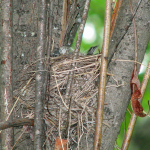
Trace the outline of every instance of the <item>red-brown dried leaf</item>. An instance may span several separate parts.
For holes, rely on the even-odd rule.
[[[137,72],[133,71],[134,75],[131,81],[131,83],[136,85],[137,89],[140,89],[140,81],[139,81]]]
[[[138,102],[139,97],[140,99],[142,95],[140,91],[141,90],[136,90],[132,95],[131,100],[131,104],[133,111],[137,116],[144,117],[147,115],[143,113],[143,108],[139,101]]]
[[[57,137],[55,143],[55,149],[53,150],[63,150],[64,147],[64,150],[67,150],[67,140],[63,139],[61,139],[59,138],[61,137]],[[62,144],[61,141],[61,140],[62,140]],[[63,144],[63,149],[62,147]]]
[[[140,91],[140,81],[139,81],[137,72],[133,70],[131,79],[130,83],[131,91],[131,95],[135,92],[133,90],[139,89]],[[132,87],[135,86],[135,89]]]
[[[136,71],[133,71],[130,83],[131,89],[131,96],[132,94],[131,100],[131,104],[133,111],[137,116],[144,117],[147,115],[143,113],[143,108],[139,101],[139,100],[142,96],[140,88],[140,82],[138,78],[138,75]]]

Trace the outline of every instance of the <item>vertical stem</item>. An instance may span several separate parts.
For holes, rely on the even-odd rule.
[[[45,84],[44,86],[45,78],[45,74],[44,69],[45,69],[44,65],[44,61],[45,47],[46,42],[45,44],[46,24],[46,0],[42,0],[38,1],[38,39],[37,44],[38,42],[36,55],[38,62],[37,60],[36,69],[36,86],[35,99],[35,116],[34,120],[35,124],[34,138],[35,136],[34,145],[34,149],[36,150],[40,150],[44,149],[42,148],[44,141],[44,131],[43,126],[44,128],[43,113],[43,109],[44,111],[43,104],[45,92]]]
[[[109,43],[110,35],[110,28],[111,10],[111,0],[106,0],[105,15],[105,23],[104,30],[103,41],[102,56],[102,60],[100,72],[100,80],[99,84],[98,101],[97,107],[96,122],[95,134],[93,150],[96,150],[100,148],[102,133],[102,128],[103,116],[104,100],[105,96],[106,78],[107,72],[108,54]]]
[[[75,48],[74,53],[73,59],[75,59],[73,60],[77,59],[81,44],[82,36],[84,29],[87,18],[89,8],[90,4],[90,1],[92,0],[86,0],[83,12],[81,23],[79,28],[78,35]],[[67,124],[68,131],[67,135],[69,136],[69,131],[70,125],[69,118],[71,118],[71,108],[72,100],[70,96],[72,84],[73,82],[73,77],[74,73],[73,71],[71,72],[70,73],[68,77],[68,81],[66,90],[66,94],[65,98],[68,102],[69,100],[69,106],[68,121],[68,126]],[[73,67],[75,67],[75,63],[74,62]],[[67,142],[67,146],[68,148],[68,144]]]
[[[81,22],[78,33],[78,35],[75,48],[74,52],[74,56],[73,59],[77,59],[81,44],[82,38],[82,36],[84,29],[87,17],[90,3],[91,0],[86,0],[84,9]],[[69,75],[69,77],[66,90],[66,94],[67,100],[69,96],[71,91],[72,81],[73,81],[72,79],[73,73],[72,71]]]
[[[80,49],[81,44],[82,36],[84,29],[87,18],[89,8],[90,2],[92,0],[86,0],[84,9],[81,22],[79,29],[78,34],[76,45],[75,50],[75,57],[74,55],[75,59],[76,59]]]
[[[4,121],[5,121],[9,114],[13,105],[12,85],[12,1],[10,0],[4,0],[6,1],[1,1],[1,12],[2,18],[1,23],[2,21],[2,25],[1,30],[2,28],[1,34],[2,38],[1,36],[3,43],[2,41],[2,46],[0,54],[1,54],[1,75],[0,73],[1,80],[0,78],[1,84],[0,83],[1,89],[1,101],[0,99],[1,105],[1,122]],[[13,144],[13,128],[8,128],[10,129],[3,130],[1,134],[2,142],[1,147],[2,145],[1,149],[5,150],[9,150],[12,148]],[[9,120],[11,121],[13,118],[12,114],[11,116],[10,114]]]

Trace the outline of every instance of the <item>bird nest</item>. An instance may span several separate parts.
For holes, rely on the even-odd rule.
[[[57,57],[50,57],[50,64],[46,64],[47,60],[45,60],[45,65],[49,68],[46,72],[46,89],[44,105],[44,118],[46,126],[46,139],[45,143],[51,147],[55,146],[55,141],[58,136],[68,140],[69,147],[72,147],[74,145],[79,146],[82,138],[84,136],[88,137],[89,131],[94,133],[95,119],[95,114],[97,103],[97,98],[98,88],[97,79],[99,75],[98,71],[100,67],[100,54],[96,55],[86,56],[81,56],[77,59],[72,59],[70,55],[64,55]],[[36,62],[26,66],[25,70],[22,74],[19,84],[20,88],[14,91],[14,97],[18,103],[15,107],[15,115],[20,109],[20,117],[25,118],[34,118],[35,89],[35,71],[34,71]]]

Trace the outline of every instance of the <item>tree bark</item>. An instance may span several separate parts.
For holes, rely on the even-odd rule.
[[[10,114],[13,104],[12,85],[12,1],[10,0],[6,0],[1,2],[1,10],[2,14],[1,23],[2,21],[1,28],[1,32],[2,46],[0,52],[1,50],[1,75],[0,73],[1,80],[0,78],[1,84],[0,83],[1,90],[1,121],[5,121],[9,119],[10,120],[14,119],[13,118],[12,114]],[[5,150],[9,150],[12,148],[13,144],[13,128],[8,128],[10,129],[3,130],[1,134],[1,139],[2,137],[1,144],[1,149]]]
[[[114,149],[114,145],[118,134],[119,134],[121,124],[125,116],[126,110],[131,96],[130,83],[132,72],[134,68],[134,62],[130,62],[130,59],[134,61],[134,41],[135,39],[134,34],[133,23],[129,28],[127,32],[124,37],[118,45],[117,44],[121,37],[126,31],[126,27],[130,24],[132,18],[128,1],[124,0],[122,3],[116,23],[115,29],[111,39],[109,50],[109,55],[108,59],[112,58],[108,68],[108,73],[113,74],[113,76],[108,77],[108,81],[106,90],[105,103],[109,104],[104,106],[104,119],[106,119],[105,123],[109,124],[109,127],[103,124],[103,135],[101,149],[110,150]],[[150,16],[149,14],[150,10],[150,4],[148,0],[142,1],[140,6],[135,16],[135,21],[137,28],[136,27],[137,32],[138,44],[138,56],[137,61],[141,63],[144,57],[145,51],[150,38],[150,22],[149,24]],[[132,1],[133,11],[135,10],[138,5],[138,0]],[[138,69],[141,67],[138,65]],[[125,62],[124,60],[129,60]],[[123,61],[116,61],[121,60]]]

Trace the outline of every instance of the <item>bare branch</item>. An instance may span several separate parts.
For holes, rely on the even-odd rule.
[[[110,35],[110,29],[111,11],[111,0],[107,0],[106,2],[105,13],[105,19],[104,34],[103,41],[102,56],[100,74],[99,88],[98,93],[98,101],[97,106],[96,123],[95,134],[93,150],[98,150],[96,149],[100,148],[102,133],[103,114],[104,102],[105,96],[106,78],[107,72],[108,54],[109,43]]]
[[[84,31],[84,28],[86,21],[88,13],[90,2],[92,0],[86,0],[84,9],[81,22],[78,33],[78,35],[76,43],[75,52],[75,60],[77,58],[78,52],[79,52],[81,43],[83,31]]]
[[[76,46],[74,52],[74,56],[73,58],[74,60],[77,59],[81,44],[82,36],[84,29],[88,13],[90,2],[92,0],[86,0],[85,5],[83,12],[81,23],[79,29],[78,35],[76,43]],[[71,87],[73,82],[73,76],[74,72],[70,72],[68,77],[68,81],[66,91],[66,99],[69,100],[70,100],[69,105],[69,109],[68,118],[67,116],[68,123],[66,128],[68,129],[68,139],[69,137],[69,133],[70,123],[69,119],[70,120],[69,118],[71,118],[71,105],[72,103],[70,95],[71,91]],[[68,144],[67,142],[67,146],[68,148]],[[75,66],[75,62],[74,65],[72,66]]]
[[[37,51],[37,61],[38,59],[36,66],[36,71],[37,69],[36,76],[36,85],[35,108],[35,129],[34,134],[35,138],[34,143],[34,148],[35,150],[39,149],[38,150],[42,149],[44,138],[44,132],[43,128],[44,124],[43,117],[43,103],[45,92],[45,88],[44,84],[45,80],[45,72],[40,70],[44,70],[45,69],[44,64],[44,60],[43,60],[45,52],[45,39],[46,21],[46,1],[44,0],[42,0],[38,2],[38,39],[37,44],[38,42]]]
[[[82,20],[80,25],[77,39],[76,44],[76,46],[74,52],[74,60],[77,59],[77,58],[80,48],[82,37],[83,32],[86,21],[89,8],[90,2],[90,0],[86,0],[84,9],[82,17]],[[68,83],[66,91],[66,97],[68,97],[69,96],[72,83],[72,79],[71,75],[72,77],[71,73],[69,76]]]
[[[34,119],[20,118],[22,119],[13,119],[13,121],[7,120],[9,121],[1,122],[0,125],[0,130],[2,130],[12,127],[14,127],[25,126],[23,125],[28,126],[34,126]]]

